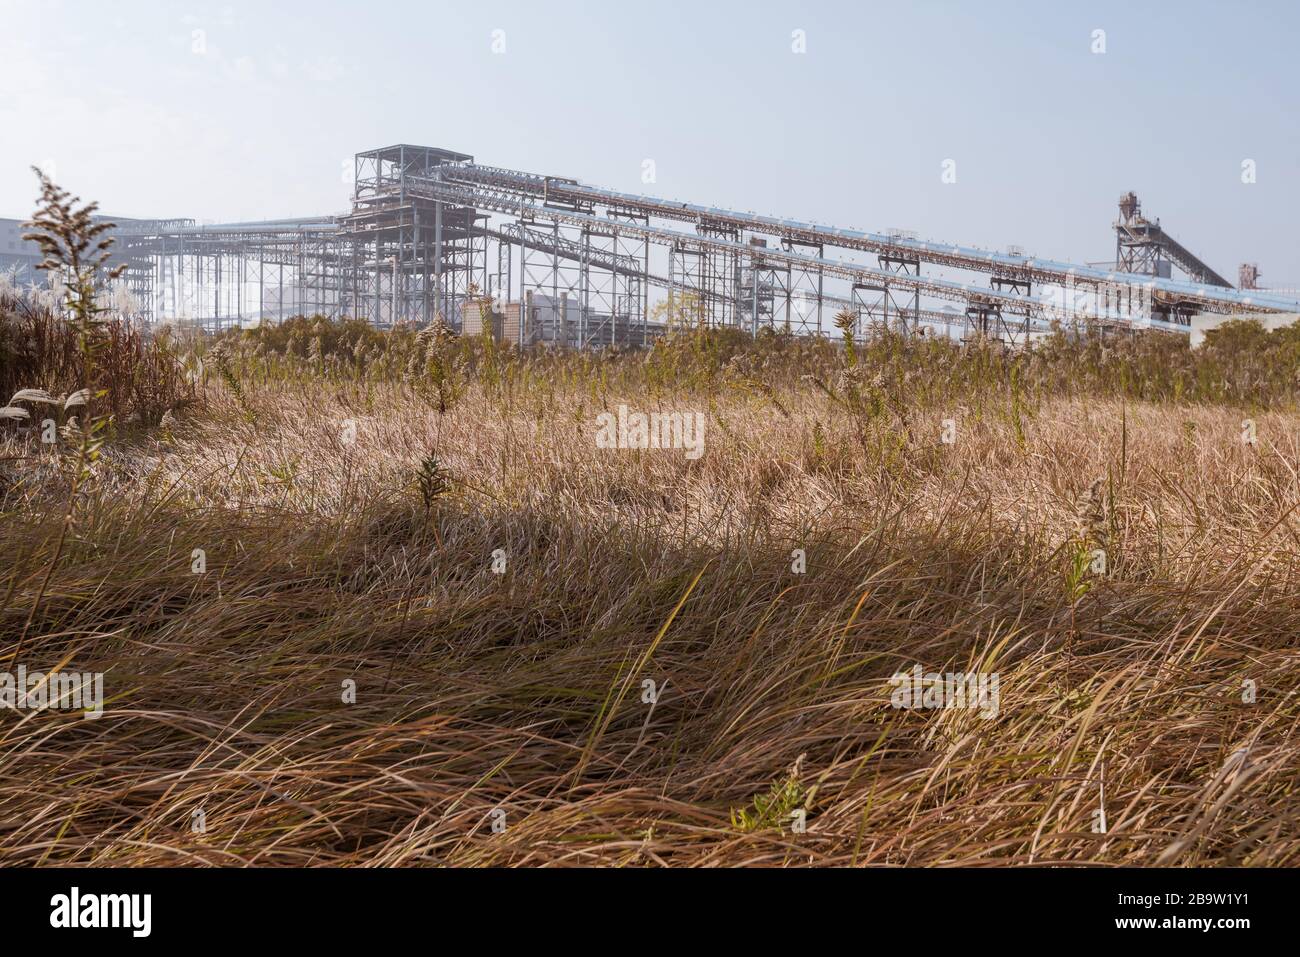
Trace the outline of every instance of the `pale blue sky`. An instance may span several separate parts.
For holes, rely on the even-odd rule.
[[[0,0],[0,216],[27,215],[36,193],[28,165],[51,163],[63,184],[115,214],[237,220],[332,212],[347,205],[342,163],[356,151],[403,141],[466,151],[484,163],[568,176],[615,188],[872,229],[906,228],[928,238],[1002,248],[1015,243],[1038,255],[1081,261],[1108,258],[1118,195],[1131,188],[1176,237],[1233,280],[1240,261],[1259,261],[1265,285],[1300,285],[1299,6],[1293,3],[1117,2],[764,2],[760,0],[534,2],[220,2]],[[943,160],[956,159],[957,184],[941,183]],[[641,183],[643,160],[655,160],[658,183]],[[1091,53],[1093,30],[1106,30],[1106,53]],[[1257,183],[1240,181],[1245,158],[1257,163]],[[805,30],[807,53],[792,53],[793,30]],[[192,52],[194,30],[206,31],[206,55]],[[505,31],[505,53],[492,51],[493,30]]]

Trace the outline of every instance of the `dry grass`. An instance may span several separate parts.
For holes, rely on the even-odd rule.
[[[705,386],[631,356],[597,368],[584,358],[548,359],[498,380],[478,371],[446,414],[395,376],[282,375],[273,363],[242,374],[241,397],[213,383],[206,409],[162,432],[105,449],[22,652],[28,667],[106,671],[106,713],[95,722],[57,711],[0,715],[0,861],[121,865],[589,865],[1300,864],[1300,701],[1300,421],[1290,405],[1266,411],[1061,394],[1008,399],[1004,392],[895,390],[888,382],[824,388],[841,359],[821,355],[776,377],[757,368]],[[0,634],[22,633],[63,516],[55,460],[9,437],[0,456],[21,454],[0,507]],[[594,416],[622,402],[706,413],[707,455],[596,449]],[[891,708],[889,677],[918,663],[928,671],[998,672],[1000,714]],[[425,508],[416,475],[433,452],[453,482]],[[1098,545],[1109,555],[1106,575],[1075,575],[1077,556]],[[957,421],[956,445],[939,443],[943,419]],[[1246,415],[1256,420],[1258,445],[1240,441]],[[806,550],[807,574],[791,573],[792,550]],[[790,811],[807,810],[807,833],[794,833]],[[190,572],[195,548],[206,551],[207,574]],[[356,704],[342,703],[344,681],[356,681]],[[642,697],[647,679],[661,692],[653,706]],[[1092,830],[1104,802],[1107,832]]]

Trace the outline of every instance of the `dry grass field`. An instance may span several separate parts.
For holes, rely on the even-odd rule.
[[[1061,334],[1026,353],[881,336],[853,345],[682,330],[651,350],[603,356],[528,354],[450,335],[305,320],[212,342],[165,335],[90,351],[91,406],[13,402],[33,414],[0,423],[0,670],[102,672],[103,715],[54,708],[0,711],[0,862],[7,864],[404,866],[1299,865],[1300,856],[1300,428],[1295,335],[1228,326],[1199,356],[1160,334],[1115,340]],[[37,361],[24,330],[65,325],[107,342],[109,318],[61,318],[6,294],[9,373],[59,399],[86,385],[76,364]],[[699,414],[705,450],[600,448],[597,417],[619,408]],[[996,708],[897,706],[892,675],[922,671],[997,676]],[[44,407],[63,429],[57,443],[39,441]],[[126,388],[102,370],[152,368]]]

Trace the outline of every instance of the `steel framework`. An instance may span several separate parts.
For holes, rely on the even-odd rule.
[[[1300,312],[1300,303],[1265,292],[1234,289],[1141,215],[1134,196],[1119,225],[1119,269],[1103,269],[918,239],[900,230],[878,234],[611,191],[556,177],[481,165],[466,153],[403,144],[356,154],[351,212],[342,216],[199,227],[189,220],[133,221],[119,225],[118,239],[131,291],[151,319],[188,318],[215,327],[300,313],[358,317],[380,326],[442,320],[460,327],[466,303],[477,305],[484,293],[525,317],[511,326],[518,346],[542,341],[579,347],[646,344],[673,318],[756,332],[768,328],[806,335],[826,332],[828,315],[849,309],[861,335],[883,327],[911,335],[939,325],[956,334],[1017,340],[1064,320],[1186,331],[1191,313]],[[1193,279],[1175,280],[1151,256],[1170,258]],[[691,304],[690,316],[674,316],[664,304]]]

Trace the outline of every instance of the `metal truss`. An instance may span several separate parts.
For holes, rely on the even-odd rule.
[[[148,318],[188,318],[215,327],[301,313],[359,317],[379,326],[442,319],[458,327],[465,304],[487,296],[534,312],[513,326],[520,346],[542,341],[581,347],[647,343],[662,330],[657,302],[692,303],[693,321],[757,333],[765,328],[804,335],[827,333],[831,315],[846,308],[856,315],[858,335],[886,328],[910,336],[937,327],[1014,342],[1063,319],[1181,330],[1192,312],[1294,312],[1300,305],[1262,292],[1221,288],[1211,270],[1186,282],[1166,277],[1152,255],[1178,261],[1182,250],[1142,232],[1121,234],[1114,271],[920,240],[899,231],[877,234],[599,189],[568,179],[475,164],[467,153],[400,144],[355,156],[353,208],[346,216],[207,226],[184,220],[129,222],[118,227],[119,255],[128,263],[127,284]],[[1143,229],[1135,199],[1126,229]]]

